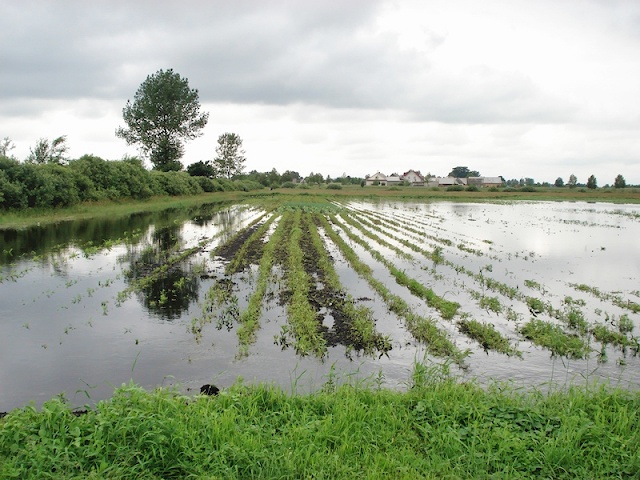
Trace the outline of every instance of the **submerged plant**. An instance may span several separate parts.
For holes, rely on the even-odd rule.
[[[586,357],[591,350],[580,337],[566,333],[559,325],[537,319],[531,319],[528,323],[524,324],[519,330],[524,337],[535,344],[546,348],[552,352],[552,355],[562,356],[579,359]]]

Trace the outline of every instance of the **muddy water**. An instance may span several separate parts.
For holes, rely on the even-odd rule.
[[[256,340],[247,357],[239,358],[236,325],[206,324],[197,339],[191,328],[193,319],[201,316],[207,291],[222,274],[224,263],[209,256],[213,248],[264,212],[240,205],[222,207],[214,205],[192,210],[178,210],[113,219],[65,223],[22,231],[0,231],[0,412],[63,393],[77,406],[110,396],[114,386],[132,380],[148,388],[178,383],[185,392],[192,392],[207,382],[227,386],[241,376],[248,382],[263,381],[307,392],[326,382],[335,373],[340,378],[377,378],[381,372],[384,385],[400,389],[407,383],[413,361],[425,359],[425,351],[404,328],[403,322],[388,310],[364,280],[360,279],[329,241],[327,245],[343,284],[358,303],[373,309],[378,330],[392,339],[393,349],[382,358],[346,357],[344,345],[330,348],[327,358],[301,357],[273,342],[286,322],[286,310],[278,301],[279,284],[271,284]],[[461,311],[480,321],[491,323],[523,352],[522,359],[483,351],[476,342],[458,333],[455,323],[439,319],[436,312],[395,283],[384,267],[376,263],[360,246],[352,245],[360,257],[373,267],[375,276],[422,315],[434,316],[460,348],[469,348],[468,369],[458,373],[483,380],[500,379],[528,385],[580,382],[587,378],[608,379],[636,389],[640,384],[640,362],[636,356],[608,347],[606,362],[599,361],[595,351],[587,361],[552,358],[548,352],[521,338],[516,329],[531,317],[525,303],[490,292],[517,315],[515,319],[480,308],[470,291],[482,289],[477,280],[454,269],[456,264],[561,307],[566,296],[583,302],[582,311],[590,324],[605,324],[627,313],[635,325],[634,335],[640,335],[640,316],[606,299],[575,288],[580,283],[633,302],[640,303],[640,206],[572,203],[461,204],[453,203],[351,202],[350,210],[404,224],[423,233],[393,233],[429,250],[438,244],[448,264],[435,264],[392,239],[386,240],[413,255],[413,260],[401,259],[381,245],[378,249],[403,270],[445,298],[461,303]],[[255,285],[255,268],[232,276],[239,309],[245,308]],[[199,245],[200,249],[126,297],[121,294],[171,258]]]

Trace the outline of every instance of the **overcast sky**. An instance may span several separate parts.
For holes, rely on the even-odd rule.
[[[89,152],[109,160],[138,152],[113,134],[122,125],[122,109],[148,75],[169,67],[189,80],[190,87],[198,89],[203,110],[211,114],[203,136],[187,144],[183,164],[214,158],[218,135],[234,131],[244,140],[247,170],[295,170],[305,176],[314,171],[333,176],[401,172],[412,169],[444,177],[454,166],[466,166],[487,176],[526,177],[549,182],[575,174],[582,183],[593,173],[602,187],[621,173],[629,183],[640,184],[640,0],[366,0],[102,1],[0,0],[0,138],[11,137],[16,147],[11,153],[22,160],[38,139],[67,135],[72,159]]]

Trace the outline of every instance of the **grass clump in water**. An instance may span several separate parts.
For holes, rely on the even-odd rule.
[[[586,357],[590,350],[583,340],[577,336],[569,334],[563,331],[562,327],[549,322],[536,319],[532,319],[520,328],[520,333],[527,339],[538,345],[550,350],[553,355],[562,356],[579,359]]]
[[[521,357],[522,353],[512,346],[507,338],[498,332],[493,325],[479,322],[473,319],[463,318],[458,323],[459,330],[464,334],[477,341],[487,353],[490,350],[505,354],[509,356],[516,355]]]

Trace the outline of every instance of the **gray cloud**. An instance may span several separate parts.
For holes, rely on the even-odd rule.
[[[161,68],[172,68],[189,79],[192,87],[198,88],[203,102],[224,102],[287,105],[298,103],[342,108],[393,109],[406,112],[411,118],[449,122],[475,122],[562,121],[571,113],[571,106],[544,96],[530,80],[480,68],[468,71],[464,77],[453,78],[432,72],[428,54],[399,49],[394,35],[374,35],[372,30],[379,3],[360,0],[347,2],[242,1],[238,2],[78,2],[15,2],[8,5],[0,22],[1,48],[0,96],[4,99],[13,97],[51,99],[77,98],[86,96],[127,101],[147,75]],[[434,50],[446,40],[433,34],[431,38]]]

